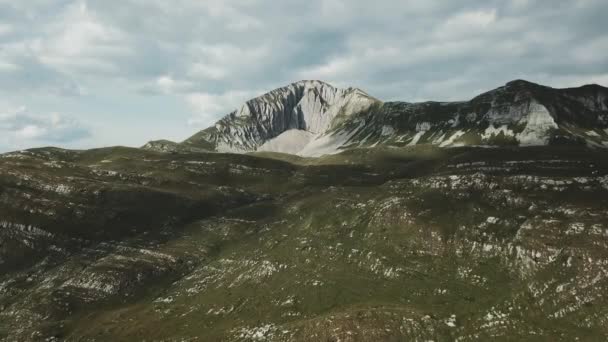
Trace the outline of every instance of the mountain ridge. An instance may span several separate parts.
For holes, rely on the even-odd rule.
[[[280,152],[312,157],[337,153],[349,147],[367,147],[382,144],[396,147],[420,144],[433,144],[441,147],[468,146],[498,146],[511,145],[532,146],[562,144],[580,144],[601,148],[608,147],[608,88],[591,84],[579,87],[558,89],[519,79],[474,97],[468,101],[441,102],[431,101],[413,103],[396,101],[382,102],[359,88],[336,88],[327,83],[316,80],[299,81],[271,91],[248,101],[238,109],[221,119],[214,125],[197,133],[181,143],[162,141],[151,141],[143,148],[160,151],[192,150],[242,153],[261,151]]]

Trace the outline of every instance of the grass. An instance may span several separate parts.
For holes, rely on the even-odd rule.
[[[573,236],[565,233],[571,223],[582,222],[588,227],[608,224],[606,190],[594,182],[590,189],[572,185],[567,192],[542,188],[534,182],[517,183],[515,175],[533,175],[555,180],[608,175],[605,152],[573,148],[442,149],[426,147],[361,149],[313,160],[276,154],[234,155],[194,153],[167,154],[123,148],[68,152],[54,150],[17,161],[9,159],[0,160],[2,190],[10,195],[0,203],[2,217],[31,222],[62,237],[49,243],[66,251],[44,261],[45,249],[22,255],[38,263],[17,266],[0,279],[0,284],[15,278],[10,292],[1,291],[0,335],[8,339],[40,332],[42,338],[55,335],[65,340],[169,340],[173,339],[238,340],[244,332],[271,324],[273,340],[346,339],[354,335],[360,340],[456,339],[557,339],[606,337],[604,314],[605,278],[589,287],[589,274],[597,275],[607,257],[604,237],[587,234]],[[94,279],[109,279],[125,285],[123,289],[107,294],[64,284],[92,274]],[[36,181],[65,182],[79,190],[66,195],[39,190]],[[574,305],[583,294],[592,301],[559,318],[549,318],[551,312]],[[488,312],[505,312],[504,323],[488,326]],[[41,161],[50,158],[67,162],[64,168],[41,167]],[[35,211],[56,210],[56,215],[23,213],[25,202]],[[578,292],[556,292],[556,287],[571,281]],[[31,180],[20,184],[8,173],[17,170]],[[18,190],[38,200],[15,201]],[[568,256],[575,256],[576,267],[567,267]],[[482,182],[475,186],[480,167],[484,168]],[[534,230],[521,230],[525,222],[532,222]],[[39,314],[49,318],[42,326],[36,319]],[[555,248],[565,249],[551,260]],[[497,223],[488,223],[488,217],[498,217]],[[454,314],[455,328],[447,325]],[[94,170],[114,171],[112,176]],[[534,292],[548,285],[547,292]],[[524,250],[518,257],[515,246]],[[103,195],[90,195],[101,189]]]

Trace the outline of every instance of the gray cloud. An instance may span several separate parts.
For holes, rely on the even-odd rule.
[[[322,79],[340,86],[358,86],[380,99],[413,101],[430,99],[445,100],[466,99],[518,77],[555,86],[572,86],[595,82],[606,84],[608,80],[608,59],[604,58],[608,45],[608,34],[604,28],[608,2],[601,0],[469,0],[457,1],[401,0],[319,0],[301,1],[237,0],[176,1],[151,0],[94,1],[78,0],[36,0],[24,2],[0,0],[0,87],[7,90],[11,101],[28,104],[38,98],[60,98],[70,94],[70,101],[79,101],[79,108],[91,107],[91,113],[109,113],[107,120],[122,120],[108,104],[123,100],[153,124],[147,99],[166,99],[166,104],[181,100],[180,117],[198,127],[204,127],[236,107],[247,98],[300,79]],[[59,100],[55,100],[53,110],[63,112]],[[195,129],[179,128],[185,134]]]
[[[88,129],[72,118],[56,113],[45,115],[38,115],[30,113],[24,106],[16,109],[0,111],[0,134],[3,140],[0,140],[0,146],[4,149],[12,149],[21,148],[30,144],[38,144],[42,145],[53,144],[63,144],[75,142],[90,137],[91,133]]]

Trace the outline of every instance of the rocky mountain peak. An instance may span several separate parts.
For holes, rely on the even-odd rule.
[[[581,144],[596,147],[608,147],[608,89],[595,85],[564,89],[552,88],[524,80],[515,80],[475,97],[471,101],[414,103],[398,102],[382,103],[358,88],[339,88],[318,80],[302,80],[274,90],[248,101],[235,111],[218,121],[215,125],[196,134],[179,145],[163,141],[147,144],[144,148],[164,151],[184,149],[239,153],[257,151],[281,152],[309,156],[337,153],[347,148],[382,145],[399,146],[423,144],[437,145],[441,147],[470,146]]]
[[[220,120],[212,127],[203,131],[184,142],[190,145],[211,144],[215,150],[226,152],[243,152],[254,151],[271,140],[278,137],[284,133],[292,137],[297,137],[298,141],[287,143],[292,145],[303,146],[314,136],[323,134],[331,130],[336,123],[368,108],[378,101],[359,89],[355,88],[337,88],[327,83],[316,80],[303,80],[271,91],[248,101],[237,110]],[[295,135],[291,130],[301,131]],[[297,152],[289,148],[287,152]]]

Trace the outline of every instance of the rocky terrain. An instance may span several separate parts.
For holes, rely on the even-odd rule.
[[[273,94],[248,102],[249,113],[237,112],[185,142],[155,141],[142,148],[115,147],[83,151],[43,148],[0,154],[0,341],[474,341],[483,340],[598,341],[608,339],[608,152],[604,149],[606,104],[605,88],[597,86],[558,90],[516,81],[465,103],[382,103],[357,89],[340,91],[315,82],[323,91],[286,87],[270,121],[260,118],[264,105],[251,102],[272,100]],[[319,143],[355,127],[341,146]],[[332,152],[315,158],[294,155],[293,148],[315,150]],[[291,137],[302,137],[300,130],[315,137],[298,146]],[[239,153],[218,153],[222,149],[238,148]],[[472,121],[464,113],[483,113]],[[288,144],[292,154],[276,152]],[[491,131],[490,140],[477,139]],[[242,136],[242,140],[231,139],[229,133]],[[290,116],[295,102],[298,115]],[[454,131],[467,131],[453,139]]]
[[[430,144],[442,147],[469,146],[494,146],[517,145],[521,146],[580,145],[608,148],[608,88],[596,85],[567,89],[556,89],[521,80],[516,80],[496,89],[480,95],[469,101],[409,103],[405,102],[382,102],[357,89],[338,89],[319,81],[301,81],[251,100],[210,127],[179,144],[166,141],[149,142],[144,148],[162,151],[177,150],[233,152],[271,151],[316,157],[327,154],[333,154],[349,148],[382,145],[400,147],[421,144]]]

